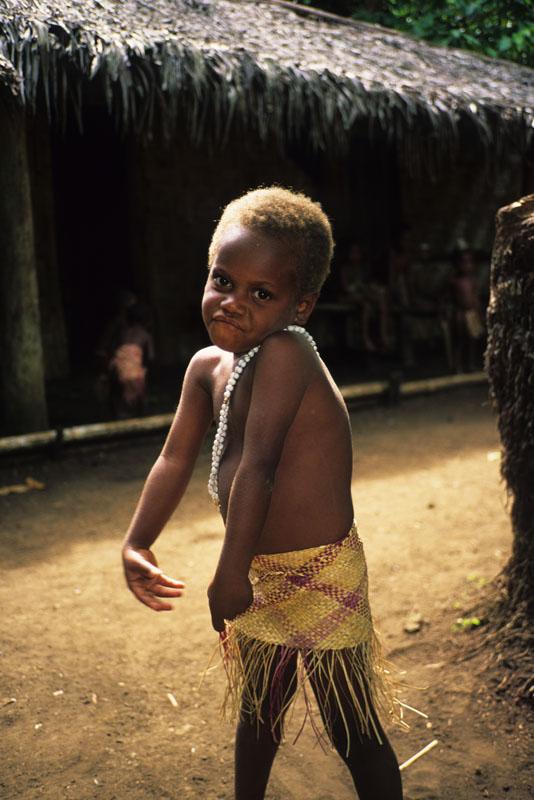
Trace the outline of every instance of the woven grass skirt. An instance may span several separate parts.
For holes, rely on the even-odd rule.
[[[308,717],[318,737],[322,741],[322,728],[315,723],[310,701],[310,680],[327,690],[323,704],[323,721],[329,733],[328,697],[336,698],[341,680],[345,703],[335,703],[338,716],[341,705],[348,749],[354,721],[347,718],[347,705],[355,718],[357,729],[369,736],[374,735],[381,741],[372,708],[380,718],[388,717],[406,727],[402,720],[402,705],[396,698],[391,666],[384,661],[369,609],[367,568],[362,543],[354,525],[345,537],[331,544],[278,554],[258,555],[252,561],[250,575],[254,593],[253,602],[249,609],[229,623],[221,637],[222,656],[228,679],[223,709],[224,715],[235,720],[241,713],[259,723],[268,724],[277,740],[282,737],[285,712],[299,693],[304,695],[306,712],[300,730]]]

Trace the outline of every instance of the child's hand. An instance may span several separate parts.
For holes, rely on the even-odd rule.
[[[225,629],[225,620],[232,620],[238,615],[246,611],[253,601],[253,592],[251,584],[247,576],[241,579],[220,577],[216,576],[208,588],[208,597],[213,629],[220,632]]]
[[[156,611],[172,610],[173,606],[168,602],[162,601],[158,598],[173,597],[180,597],[185,587],[184,583],[171,578],[163,574],[157,563],[155,556],[150,550],[125,546],[123,550],[123,562],[126,581],[129,588],[139,601]]]

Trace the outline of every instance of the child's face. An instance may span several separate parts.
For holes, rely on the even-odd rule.
[[[231,226],[223,235],[207,279],[202,302],[202,314],[204,322],[212,343],[224,350],[236,353],[243,353],[261,342],[270,334],[294,323],[303,324],[311,312],[316,299],[315,293],[299,298],[297,294],[296,271],[294,261],[287,249],[279,242],[240,226]]]

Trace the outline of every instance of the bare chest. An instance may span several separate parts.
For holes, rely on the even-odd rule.
[[[254,372],[254,364],[250,363],[243,372],[231,396],[228,417],[228,429],[225,449],[229,448],[234,441],[242,441],[247,418],[250,406]],[[221,366],[213,377],[212,388],[212,396],[213,416],[215,421],[219,421],[225,391],[229,379],[232,373],[233,363],[229,361]]]

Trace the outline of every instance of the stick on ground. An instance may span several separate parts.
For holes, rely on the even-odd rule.
[[[439,740],[435,739],[432,741],[423,748],[408,759],[399,767],[401,771],[405,769],[417,760],[434,748],[438,743]]]

